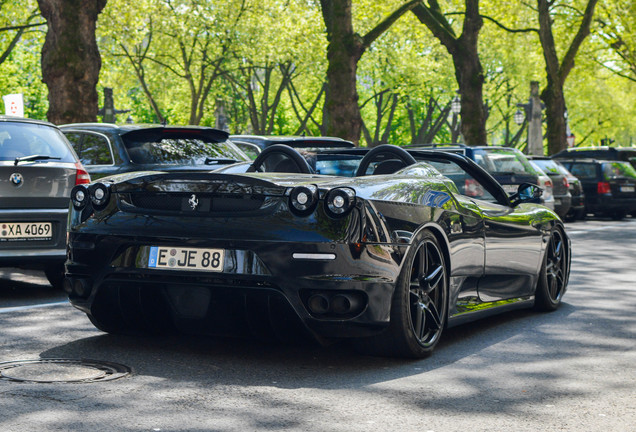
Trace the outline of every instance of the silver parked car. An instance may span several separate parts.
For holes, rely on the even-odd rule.
[[[76,185],[90,182],[90,177],[81,164],[65,137],[55,125],[46,122],[20,118],[0,116],[0,266],[44,270],[49,282],[55,287],[61,287],[63,279],[63,266],[66,254],[65,246],[67,218],[71,189]]]

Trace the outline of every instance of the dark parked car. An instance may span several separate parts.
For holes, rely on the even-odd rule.
[[[62,131],[70,141],[83,164],[94,179],[110,175],[138,171],[171,171],[212,170],[221,165],[250,160],[245,154],[229,141],[227,133],[213,128],[194,126],[127,125],[118,125],[106,123],[79,123],[59,126]]]
[[[636,168],[636,147],[619,147],[597,146],[595,147],[574,147],[566,149],[552,156],[555,159],[587,159],[608,160],[625,161],[630,162],[633,167]]]
[[[406,148],[420,149],[433,148],[437,150],[462,154],[470,158],[487,171],[501,184],[506,192],[511,194],[516,192],[519,185],[523,183],[527,183],[539,185],[538,173],[534,169],[529,163],[525,155],[520,151],[514,148],[495,146],[468,146],[460,144],[433,144],[431,145],[414,145],[406,146]],[[470,185],[466,185],[466,189],[470,191]]]
[[[529,203],[542,191],[536,186],[522,183],[511,197],[489,174],[466,156],[434,151],[410,151],[388,144],[371,149],[323,150],[308,159],[289,146],[275,145],[266,148],[252,164],[223,167],[215,172],[137,173],[109,182],[76,187],[71,193],[73,209],[70,219],[66,286],[72,305],[85,312],[96,327],[112,334],[176,329],[199,334],[255,334],[264,339],[308,330],[323,340],[349,338],[368,353],[421,358],[431,353],[446,327],[515,308],[557,309],[566,289],[570,267],[570,244],[560,218],[546,207]],[[314,167],[347,166],[352,160],[357,162],[356,177],[317,175]],[[459,193],[456,181],[440,173],[442,169],[463,186],[468,178],[481,193],[479,198]],[[287,158],[287,172],[271,172],[269,167],[281,167]]]
[[[592,159],[576,159],[574,160],[561,160],[564,166],[581,181],[585,195],[586,211],[600,216],[610,216],[615,219],[622,219],[627,214],[636,212],[636,171],[628,162],[620,161],[603,161]]]
[[[555,210],[560,217],[563,218],[568,214],[572,205],[572,196],[570,192],[570,185],[567,177],[559,168],[557,162],[547,157],[539,156],[528,156],[528,159],[537,165],[543,172],[549,176],[552,184],[552,191],[554,199]]]
[[[231,135],[229,139],[254,160],[266,147],[276,144],[284,144],[294,148],[307,150],[317,148],[351,148],[356,147],[354,143],[335,137],[316,137],[294,136],[272,136],[250,135]]]
[[[557,169],[564,175],[565,175],[568,181],[569,189],[572,198],[571,201],[571,207],[565,217],[568,220],[581,220],[586,218],[585,195],[581,181],[569,171],[565,167],[558,159],[552,159],[556,164]]]
[[[74,186],[90,182],[90,178],[60,130],[51,123],[14,117],[0,116],[0,266],[44,270],[49,281],[55,287],[61,287],[63,276],[63,265],[66,254],[65,243],[70,191]]]

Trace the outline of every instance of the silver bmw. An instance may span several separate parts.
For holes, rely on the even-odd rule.
[[[90,182],[90,177],[81,164],[65,137],[54,124],[40,121],[0,115],[0,267],[14,267],[44,270],[49,282],[55,287],[62,287],[65,252],[66,230],[70,191],[76,185]]]

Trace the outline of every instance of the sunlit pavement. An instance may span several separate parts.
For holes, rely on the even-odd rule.
[[[572,276],[562,307],[554,313],[540,314],[529,311],[511,313],[445,331],[439,347],[430,359],[411,361],[360,356],[343,343],[325,347],[274,344],[242,340],[172,336],[162,337],[115,337],[97,331],[83,314],[65,303],[49,305],[64,299],[61,293],[52,294],[43,277],[25,271],[25,276],[37,279],[35,286],[20,281],[0,280],[0,362],[40,358],[87,358],[121,363],[132,368],[132,376],[109,382],[61,384],[18,383],[0,379],[0,431],[60,430],[131,431],[177,430],[214,431],[270,430],[275,431],[509,431],[632,431],[636,420],[636,283],[636,219],[617,221],[594,219],[567,224],[573,247]],[[8,310],[6,293],[12,306],[28,308]]]

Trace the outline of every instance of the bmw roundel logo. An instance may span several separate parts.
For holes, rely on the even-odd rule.
[[[17,187],[21,186],[23,183],[23,176],[19,173],[14,173],[10,176],[9,180]]]

